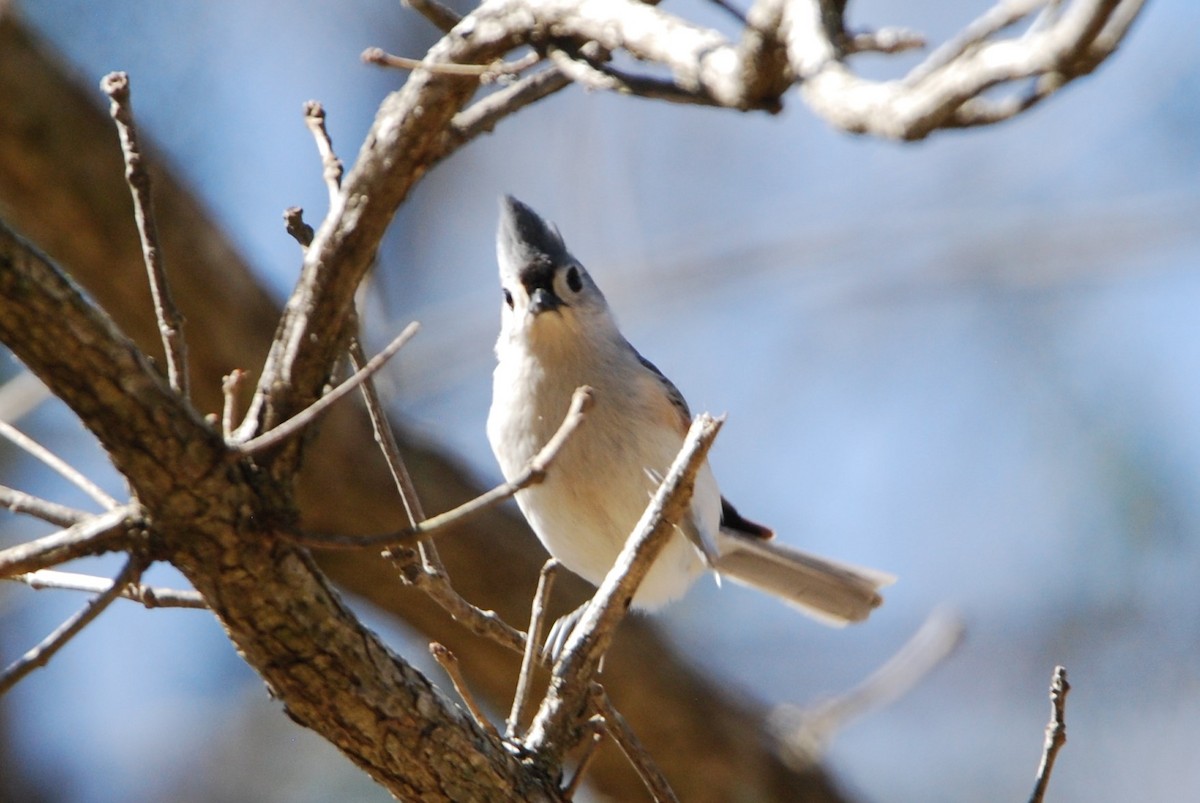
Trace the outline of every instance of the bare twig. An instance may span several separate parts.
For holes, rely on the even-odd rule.
[[[149,175],[145,168],[132,111],[128,76],[123,72],[112,72],[102,79],[100,87],[110,99],[110,113],[118,129],[126,167],[126,179],[131,191],[136,221],[167,364],[169,384],[186,399],[189,395],[187,351],[183,330],[183,318],[172,298],[161,257],[153,209]]]
[[[223,405],[222,416],[222,429],[223,435],[227,440],[231,438],[239,423],[241,412],[238,403],[238,394],[247,376],[247,372],[241,369],[235,369],[222,378]]]
[[[443,138],[443,148],[448,152],[481,134],[491,132],[499,121],[523,108],[568,86],[572,83],[569,77],[555,66],[522,78],[511,85],[493,92],[458,114],[453,118]]]
[[[500,734],[479,705],[467,685],[456,655],[442,644],[435,642],[429,644],[430,653],[450,678],[457,692],[474,720],[479,727],[497,739],[501,739]]]
[[[588,726],[592,733],[591,739],[587,743],[570,780],[562,790],[562,797],[567,800],[573,800],[575,795],[582,783],[583,779],[598,748],[604,739],[606,732],[606,723],[602,716],[596,716],[589,720]]]
[[[142,568],[140,559],[131,557],[114,580],[110,588],[90,602],[87,606],[67,620],[41,642],[7,667],[0,676],[0,695],[5,693],[36,668],[43,666],[72,638],[97,617],[120,595],[127,585],[135,581]]]
[[[106,509],[111,510],[119,507],[119,503],[66,462],[6,422],[0,420],[0,435],[45,464],[77,487]]]
[[[1042,803],[1058,752],[1066,742],[1065,709],[1066,698],[1070,688],[1064,666],[1055,666],[1049,693],[1051,704],[1051,716],[1046,728],[1042,755],[1038,770],[1034,789],[1030,798],[1030,803]]]
[[[939,46],[905,77],[905,83],[916,83],[926,78],[932,73],[943,68],[983,42],[1023,19],[1045,4],[1047,0],[1005,0],[990,8],[960,31],[956,36]]]
[[[451,9],[436,0],[403,0],[404,4],[412,8],[421,14],[436,27],[444,33],[450,31],[462,18]]]
[[[119,507],[101,514],[92,516],[61,531],[24,543],[0,551],[0,577],[30,572],[49,567],[81,556],[95,554],[113,549],[130,528],[132,512],[128,507]]]
[[[415,486],[404,462],[373,380],[362,382],[360,389],[372,425],[374,438],[381,451],[405,509],[410,524],[419,524],[425,517]],[[352,363],[356,371],[365,368],[368,361],[358,336],[351,339],[349,350]]]
[[[567,742],[571,724],[585,706],[590,684],[613,637],[615,629],[627,612],[638,585],[667,541],[675,532],[677,524],[690,502],[696,473],[704,463],[708,450],[719,431],[722,421],[701,413],[693,422],[682,448],[618,557],[566,641],[564,653],[552,670],[551,685],[530,729],[527,746],[553,764],[571,747]]]
[[[891,703],[905,694],[939,665],[961,644],[965,631],[962,619],[951,611],[935,610],[912,637],[887,661],[856,687],[832,699],[804,708],[788,705],[778,706],[771,714],[768,727],[779,741],[783,758],[797,770],[812,766],[833,735],[851,720]]]
[[[319,102],[309,100],[304,105],[305,122],[313,136],[323,165],[323,177],[327,188],[331,209],[336,203],[339,195],[343,169],[343,164],[334,151],[325,123],[325,111]]]
[[[715,99],[703,91],[682,87],[674,81],[635,75],[607,65],[599,64],[585,58],[578,58],[557,47],[548,48],[548,55],[556,68],[573,81],[589,89],[619,93],[683,104],[708,105],[719,105]]]
[[[297,241],[303,250],[311,244],[314,234],[313,228],[304,221],[302,207],[293,206],[285,209],[283,216],[287,233]]]
[[[591,691],[593,703],[605,720],[607,733],[612,737],[635,770],[653,799],[658,803],[677,803],[677,798],[666,778],[626,720],[613,705],[606,692],[599,684],[593,684]]]
[[[465,64],[432,62],[390,54],[377,47],[371,47],[363,51],[361,58],[364,62],[386,67],[411,71],[416,70],[427,70],[444,75],[478,77],[486,84],[505,77],[516,75],[533,66],[540,60],[540,56],[535,52],[527,54],[511,62],[497,60],[489,64]]]
[[[30,515],[65,528],[89,518],[92,514],[52,502],[0,484],[0,506],[14,513]]]
[[[519,652],[524,644],[524,636],[506,623],[495,612],[482,610],[465,599],[451,585],[448,574],[434,545],[427,535],[414,536],[417,546],[417,554],[393,548],[384,553],[397,566],[404,580],[420,588],[455,620],[477,635],[484,636]],[[373,383],[369,381],[363,383],[362,390],[376,442],[380,447],[405,508],[411,528],[419,527],[424,520],[424,511],[411,476],[407,470]],[[350,339],[350,358],[356,367],[364,366],[365,356],[357,337]]]
[[[111,589],[113,581],[103,578],[84,574],[46,569],[10,577],[4,579],[23,583],[36,590],[48,589],[81,591],[93,593],[104,593]],[[138,602],[148,608],[178,608],[207,609],[208,605],[198,592],[150,586],[139,584],[128,584],[119,595],[123,598]]]
[[[526,634],[526,642],[516,689],[505,731],[508,738],[516,738],[519,734],[521,715],[526,703],[537,656],[543,639],[545,612],[550,594],[560,566],[557,560],[551,558],[543,565],[531,608],[530,624]]]
[[[449,511],[420,521],[415,525],[401,532],[362,536],[344,536],[331,534],[297,533],[288,534],[289,540],[309,546],[326,548],[357,549],[369,547],[406,547],[462,522],[471,516],[509,498],[522,489],[542,482],[559,451],[582,422],[594,396],[590,388],[582,387],[575,391],[569,410],[560,427],[520,475]]]
[[[362,368],[320,398],[306,409],[267,432],[261,435],[241,443],[237,448],[244,454],[252,454],[276,446],[310,424],[334,403],[353,390],[363,381],[376,372],[407,343],[420,327],[414,322],[408,325],[389,345],[373,358]]]

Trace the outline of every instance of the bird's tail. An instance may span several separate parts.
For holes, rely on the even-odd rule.
[[[771,594],[828,624],[839,626],[865,619],[883,601],[877,590],[894,582],[896,577],[885,573],[827,560],[759,538],[749,537],[723,529],[718,544],[719,553],[714,567],[722,574],[735,581]]]

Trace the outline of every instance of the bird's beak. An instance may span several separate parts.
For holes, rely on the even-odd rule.
[[[529,312],[533,315],[539,315],[544,312],[558,310],[563,304],[560,298],[552,292],[542,288],[537,288],[533,293],[530,299]]]

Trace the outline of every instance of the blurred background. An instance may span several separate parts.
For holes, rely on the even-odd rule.
[[[1123,48],[1096,73],[1010,123],[901,145],[833,132],[794,97],[779,117],[673,106],[570,89],[511,118],[428,175],[402,210],[381,253],[367,317],[380,342],[413,318],[424,327],[387,376],[386,391],[403,417],[490,482],[499,478],[484,435],[500,300],[492,245],[498,195],[510,191],[552,219],[607,294],[629,339],[673,379],[696,409],[730,414],[712,459],[725,494],[791,544],[900,575],[885,604],[866,626],[830,631],[749,590],[703,582],[663,616],[677,644],[727,685],[769,702],[807,703],[852,687],[889,657],[935,608],[955,609],[967,624],[965,644],[909,695],[846,726],[829,746],[828,764],[851,795],[866,801],[992,801],[1028,797],[1049,712],[1046,690],[1055,663],[1069,670],[1068,739],[1050,786],[1054,800],[1188,800],[1200,787],[1200,599],[1194,584],[1200,564],[1200,48],[1200,7],[1188,0],[1151,2]],[[349,165],[381,98],[405,78],[358,62],[365,46],[419,57],[434,33],[421,16],[385,0],[173,3],[28,0],[17,7],[90,87],[110,69],[130,72],[141,129],[204,199],[280,300],[292,287],[300,261],[279,220],[285,206],[303,205],[314,224],[325,214],[325,188],[300,106],[310,97],[324,102],[335,147]],[[383,800],[386,796],[331,748],[283,718],[207,613],[116,607],[0,702],[7,745],[44,800]],[[0,585],[0,660],[10,662],[78,606],[79,596]],[[904,25],[942,41],[990,4],[873,0],[850,4],[851,26]],[[20,425],[115,491],[121,487],[92,441],[58,404],[45,404]],[[69,504],[85,504],[36,465],[1,446],[0,467],[18,486]],[[426,654],[401,629],[363,609],[364,616],[414,661]],[[728,20],[706,3],[670,2],[669,9],[718,27]],[[912,59],[876,58],[863,62],[871,76],[897,75]],[[6,515],[0,544],[42,531]],[[179,583],[165,570],[150,580]]]

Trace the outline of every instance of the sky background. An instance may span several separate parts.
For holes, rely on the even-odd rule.
[[[780,116],[685,108],[571,89],[518,115],[428,174],[404,207],[381,253],[369,316],[380,344],[413,318],[424,328],[387,376],[387,392],[410,425],[459,456],[486,483],[499,478],[484,435],[500,300],[493,249],[497,196],[510,191],[554,221],[608,297],[629,339],[682,389],[693,409],[730,414],[711,459],[724,492],[747,515],[772,525],[785,542],[900,576],[867,626],[830,631],[751,591],[703,582],[663,616],[679,646],[732,687],[772,702],[806,703],[853,686],[890,656],[933,610],[955,610],[966,624],[965,644],[905,698],[850,724],[829,744],[828,763],[848,790],[867,802],[1025,800],[1032,785],[1049,708],[1045,691],[1056,663],[1069,668],[1068,735],[1050,789],[1057,800],[1187,800],[1200,786],[1200,598],[1194,584],[1200,569],[1200,54],[1200,7],[1189,0],[1151,2],[1120,53],[1096,73],[1009,124],[902,145],[838,133],[812,116],[794,93]],[[159,3],[26,0],[22,10],[90,87],[113,68],[130,72],[140,126],[210,207],[280,299],[298,275],[296,248],[279,223],[283,208],[301,204],[315,223],[326,209],[319,163],[300,113],[307,98],[324,102],[335,147],[349,164],[381,98],[404,78],[358,62],[365,46],[419,56],[432,29],[396,2],[257,2]],[[4,700],[21,753],[53,798],[73,801],[385,798],[324,743],[281,717],[206,612],[142,610],[119,605]],[[10,661],[77,607],[79,596],[0,587],[0,659]],[[851,2],[852,25],[905,25],[940,41],[984,9],[988,3]],[[74,420],[49,403],[21,426],[101,478],[104,461]],[[30,463],[3,452],[10,484],[85,504]],[[363,612],[409,659],[424,660],[398,627]],[[671,1],[666,7],[719,26],[725,19],[704,4]],[[35,525],[3,518],[0,544],[29,536]],[[871,75],[892,75],[907,59],[865,61]]]

